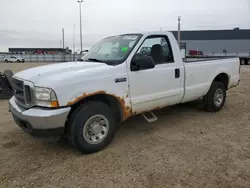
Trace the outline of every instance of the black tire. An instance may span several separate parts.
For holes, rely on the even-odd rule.
[[[11,89],[7,79],[5,76],[1,75],[1,72],[0,74],[0,99],[2,100],[9,99],[13,96],[13,92],[12,89]]]
[[[68,141],[77,149],[82,152],[86,154],[97,152],[103,149],[112,142],[113,139],[115,134],[117,125],[116,124],[115,117],[113,111],[109,106],[104,103],[100,102],[96,102],[92,101],[94,102],[89,102],[83,105],[81,105],[70,115],[69,122],[69,126],[67,129]],[[107,132],[107,134],[101,142],[96,144],[92,144],[87,141],[83,135],[83,131],[85,126],[87,126],[85,123],[92,117],[97,114],[102,115],[108,120],[109,124],[109,128]]]
[[[17,60],[18,63],[20,63],[20,60]]]
[[[245,61],[245,65],[250,65],[250,59],[249,59]]]
[[[225,85],[221,82],[214,81],[211,86],[207,94],[204,96],[203,101],[205,110],[209,111],[210,112],[216,112],[220,111],[223,107],[225,103],[226,99],[226,90]],[[216,92],[217,92],[220,91],[221,93],[221,98],[222,96],[221,103],[219,103],[219,104],[215,102]]]
[[[245,65],[245,60],[244,59],[240,59],[240,63],[241,65]]]
[[[4,75],[8,81],[10,88],[13,89],[13,85],[12,81],[13,73],[11,70],[7,69],[4,71]]]

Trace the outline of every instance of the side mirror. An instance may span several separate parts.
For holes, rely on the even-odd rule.
[[[155,66],[154,60],[149,56],[141,54],[135,54],[131,61],[131,71],[137,71],[141,70],[154,68]]]

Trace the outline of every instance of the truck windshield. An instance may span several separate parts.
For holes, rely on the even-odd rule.
[[[141,37],[143,35],[139,34],[129,34],[125,35],[121,35],[109,37],[102,40],[95,45],[90,49],[88,53],[87,53],[81,58],[83,61],[87,61],[105,63],[111,65],[116,65],[121,63],[126,59],[133,49]]]

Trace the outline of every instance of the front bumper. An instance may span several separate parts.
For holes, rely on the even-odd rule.
[[[29,109],[24,109],[18,106],[16,102],[14,97],[12,97],[9,101],[9,108],[17,125],[23,130],[28,133],[32,135],[41,137],[56,136],[62,135],[64,132],[65,123],[70,110],[70,107],[57,109],[49,109],[36,107]]]

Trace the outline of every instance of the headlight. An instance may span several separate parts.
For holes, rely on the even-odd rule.
[[[36,87],[35,88],[35,94],[36,104],[37,106],[50,107],[57,107],[59,106],[55,92],[51,89],[50,88]]]

